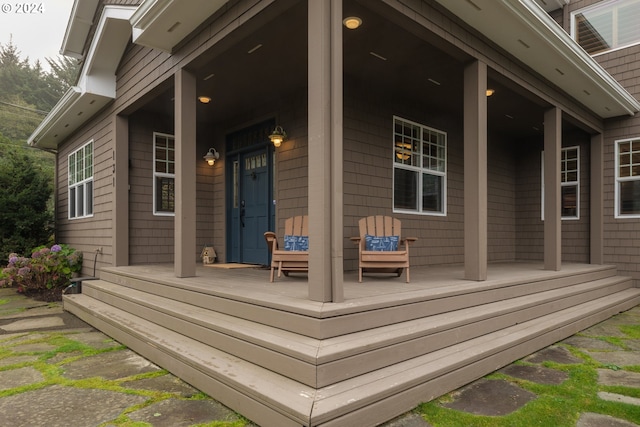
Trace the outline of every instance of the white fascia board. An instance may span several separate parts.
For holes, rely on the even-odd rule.
[[[537,73],[561,89],[600,118],[608,118],[626,115],[632,115],[640,110],[640,103],[631,95],[592,58],[533,0],[475,0],[459,1],[437,0],[440,4]]]
[[[71,10],[70,16],[60,50],[60,54],[78,59],[82,58],[84,53],[83,50],[92,25],[94,16],[99,2],[99,0],[75,0]]]
[[[171,53],[174,47],[188,36],[206,20],[220,9],[229,0],[144,0],[130,19],[132,27],[132,37],[134,43]]]
[[[634,97],[596,61],[535,2],[531,0],[518,0],[506,5],[521,4],[535,19],[530,20],[532,27],[536,29],[541,38],[545,40],[547,44],[560,52],[567,62],[584,74],[596,86],[618,103],[620,108],[630,115],[640,111],[640,102]]]
[[[55,148],[68,136],[86,122],[116,97],[116,77],[115,72],[130,39],[131,31],[129,20],[136,7],[114,6],[105,6],[96,28],[92,42],[87,52],[85,61],[79,77],[78,85],[70,88],[49,113],[28,139],[28,144],[43,148]]]

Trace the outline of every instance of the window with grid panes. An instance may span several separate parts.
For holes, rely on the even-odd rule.
[[[399,212],[441,215],[446,215],[446,162],[447,154],[446,150],[447,142],[446,133],[423,125],[394,116],[393,148],[393,212]]]
[[[579,209],[579,190],[580,186],[579,177],[579,147],[573,147],[561,148],[560,174],[561,190],[561,219],[579,219],[580,210]],[[544,221],[544,150],[541,154],[541,173],[542,181],[541,204],[541,217]]]
[[[617,141],[615,146],[616,150],[616,176],[615,199],[615,217],[640,217],[640,138],[637,139],[632,139]]]
[[[93,140],[72,153],[68,157],[68,218],[72,219],[88,217],[93,215]]]
[[[154,202],[153,206],[155,215],[174,215],[175,209],[175,143],[174,136],[160,133],[154,133],[154,183]]]
[[[601,2],[572,13],[571,26],[571,33],[574,39],[591,55],[640,43],[640,0],[610,0],[612,1]]]

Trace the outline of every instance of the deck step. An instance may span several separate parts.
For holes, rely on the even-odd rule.
[[[87,282],[82,293],[63,297],[66,309],[166,369],[263,426],[323,425],[330,426],[374,425],[410,409],[421,402],[429,400],[472,381],[509,363],[640,303],[640,288],[633,288],[630,279],[610,275],[563,287],[551,286],[546,290],[435,314],[424,313],[422,318],[407,320],[324,339],[318,339],[267,324],[260,323],[102,280]],[[183,297],[188,300],[198,299],[198,291],[182,290],[193,295]],[[278,310],[271,310],[270,316],[278,317]],[[359,317],[359,312],[345,315]],[[319,323],[328,319],[312,319]]]
[[[234,407],[233,403],[219,397],[220,389],[234,390],[262,411],[271,413],[268,419],[278,419],[279,425],[287,425],[277,418],[283,416],[291,421],[305,425],[320,425],[330,421],[336,425],[354,425],[353,412],[376,405],[399,405],[398,396],[403,396],[401,401],[407,411],[428,396],[433,397],[467,383],[515,360],[621,311],[640,303],[640,289],[632,288],[479,337],[317,390],[241,359],[82,294],[65,297],[65,308],[84,320],[105,331],[119,341],[190,382],[195,386],[219,399],[225,404]],[[370,425],[365,422],[358,416],[358,425]]]
[[[630,284],[628,279],[614,276],[609,278],[483,305],[394,324],[323,340],[316,339],[277,328],[216,312],[132,289],[124,290],[118,285],[102,281],[93,281],[84,288],[84,294],[137,315],[172,330],[269,369],[278,371],[283,375],[313,387],[322,387],[421,355],[426,347],[432,351],[575,305],[628,288]]]

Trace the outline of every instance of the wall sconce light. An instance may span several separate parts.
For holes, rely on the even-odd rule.
[[[286,137],[286,133],[281,126],[276,126],[272,133],[269,136],[269,138],[274,145],[276,147],[280,147],[281,144]]]
[[[205,156],[203,156],[204,160],[211,166],[215,165],[215,160],[219,159],[219,154],[216,150],[215,148],[210,148]]]

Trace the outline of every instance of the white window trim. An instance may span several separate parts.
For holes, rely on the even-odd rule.
[[[444,136],[445,140],[444,151],[444,172],[435,171],[421,167],[406,165],[398,165],[395,161],[395,147],[392,146],[392,212],[397,213],[419,215],[447,217],[447,179],[448,157],[448,137],[447,133],[441,130],[434,128],[394,115],[393,117],[392,138],[393,143],[395,144],[395,123],[397,119],[407,123],[445,135]],[[417,198],[420,210],[411,210],[395,208],[395,172],[396,167],[403,169],[415,171],[420,174],[425,173],[443,177],[442,202],[443,205],[442,212],[426,211],[422,211],[422,187],[421,174],[419,184],[417,187],[418,191]]]
[[[577,181],[573,181],[565,183],[561,182],[561,187],[566,186],[576,186],[576,216],[562,216],[561,220],[571,221],[580,219],[580,150],[580,146],[572,146],[570,147],[562,147],[561,150],[566,151],[573,149],[577,149],[577,157],[578,161],[577,170]],[[544,176],[544,150],[541,153],[541,175],[542,179],[541,201],[541,220],[545,221],[544,212],[545,208],[544,197],[545,193]]]
[[[88,200],[86,189],[86,185],[90,182],[94,182],[95,163],[94,158],[94,140],[91,140],[69,154],[67,160],[67,180],[68,194],[67,205],[68,219],[71,220],[90,218],[94,216],[93,210],[93,200],[95,196],[95,187],[92,183],[92,188],[91,199]],[[77,155],[82,150],[84,155],[84,150],[88,145],[92,145],[92,150],[91,154],[92,162],[92,175],[72,184],[70,173],[71,156]],[[84,214],[72,216],[71,205],[72,207],[71,196],[72,189],[76,189],[80,187],[84,187],[82,204]],[[75,211],[74,214],[77,213],[78,207],[77,190],[76,195]],[[91,210],[90,214],[86,213]]]
[[[620,1],[618,0],[609,0],[609,1],[597,3],[571,12],[570,17],[570,32],[571,38],[577,42],[576,37],[577,37],[576,32],[577,31],[576,24],[576,15],[581,14],[588,12],[596,11],[599,9],[605,9],[610,8]],[[623,49],[631,47],[640,44],[640,40],[623,45],[618,45],[609,49],[589,55],[593,57],[614,52]]]
[[[619,175],[620,168],[619,159],[620,154],[619,149],[620,143],[635,141],[640,141],[640,137],[630,138],[618,140],[614,141],[615,149],[615,174],[614,197],[614,219],[627,219],[640,218],[640,214],[620,214],[620,199],[619,184],[620,182],[640,180],[640,176],[633,178],[634,177],[626,178],[620,178]]]
[[[163,133],[157,132],[153,132],[153,162],[152,166],[153,196],[153,216],[175,216],[175,208],[174,212],[158,211],[157,202],[157,177],[166,178],[174,178],[174,192],[175,190],[175,174],[163,173],[156,172],[156,137],[171,138],[174,140],[174,151],[175,149],[175,136],[170,134]],[[175,193],[174,196],[175,199]]]

